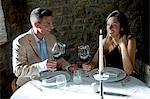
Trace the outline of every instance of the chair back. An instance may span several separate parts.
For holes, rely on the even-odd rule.
[[[16,85],[17,78],[13,79],[13,80],[11,84],[12,90],[14,93],[17,89],[17,83]]]

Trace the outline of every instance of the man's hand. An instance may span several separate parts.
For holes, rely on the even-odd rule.
[[[56,70],[57,70],[57,62],[58,61],[49,59],[46,64],[46,65],[48,69],[49,70],[53,70],[51,71]]]

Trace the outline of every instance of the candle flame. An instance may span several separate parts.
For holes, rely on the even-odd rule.
[[[102,35],[102,29],[100,29],[100,35]]]

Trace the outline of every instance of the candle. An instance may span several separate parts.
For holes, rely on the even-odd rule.
[[[99,42],[99,71],[100,73],[103,69],[104,68],[103,63],[103,46],[102,41],[103,37],[102,33],[102,29],[100,29]]]
[[[104,98],[103,95],[104,94],[103,89],[102,74],[103,68],[104,68],[103,63],[103,45],[102,41],[103,37],[102,33],[102,29],[100,29],[99,42],[99,69],[100,81],[99,79],[100,87],[100,99],[103,99]]]

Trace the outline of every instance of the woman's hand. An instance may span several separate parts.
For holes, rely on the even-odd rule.
[[[78,69],[78,65],[77,64],[73,64],[67,69],[71,72],[73,72],[77,70]]]
[[[91,70],[92,68],[90,64],[82,64],[83,71],[87,72]]]
[[[111,44],[112,40],[112,37],[108,35],[106,35],[106,42]]]
[[[122,45],[128,46],[127,45],[128,40],[131,36],[130,34],[129,36],[123,35],[119,40],[118,44],[121,46]]]

